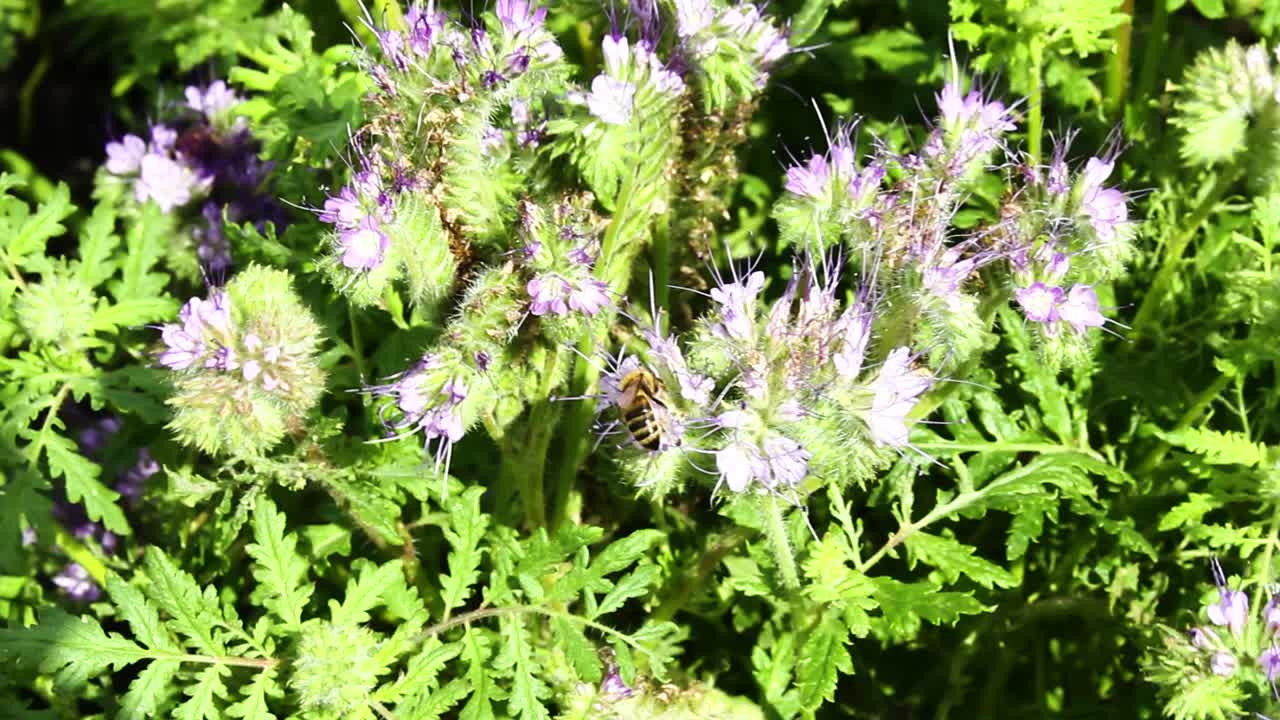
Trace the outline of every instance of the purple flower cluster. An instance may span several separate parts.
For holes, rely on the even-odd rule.
[[[257,157],[261,147],[241,120],[231,118],[231,110],[242,101],[222,80],[205,87],[189,86],[185,92],[187,113],[171,124],[156,124],[150,128],[148,141],[132,133],[107,144],[105,168],[109,174],[132,182],[135,199],[142,204],[152,200],[166,213],[181,211],[201,201],[198,218],[193,217],[192,233],[197,243],[197,253],[201,266],[215,278],[224,275],[231,265],[230,250],[223,223],[224,212],[231,222],[253,222],[262,228],[269,222],[281,226],[286,218],[280,205],[262,189],[271,166]]]
[[[255,383],[268,392],[287,393],[292,389],[287,379],[298,364],[298,358],[282,344],[262,337],[259,333],[239,327],[235,320],[229,295],[221,289],[213,289],[207,299],[192,298],[179,310],[179,322],[166,324],[160,327],[164,347],[157,359],[161,365],[175,371],[209,371],[239,374],[246,383]]]
[[[531,203],[524,203],[521,230],[526,240],[525,246],[518,254],[528,272],[525,290],[529,298],[529,314],[539,317],[567,317],[572,315],[593,316],[613,303],[608,284],[594,276],[599,244],[594,232],[582,227],[576,211],[567,203],[554,208],[552,222],[547,224],[542,208]]]
[[[764,86],[770,68],[787,55],[790,50],[786,36],[771,23],[754,3],[744,2],[717,9],[709,0],[675,0],[676,29],[683,49],[694,62],[703,62],[715,54],[721,58],[732,57],[739,63],[745,63],[750,69],[749,74],[754,76],[753,84],[758,88]]]
[[[1012,110],[999,101],[989,98],[977,87],[966,93],[961,92],[957,67],[951,79],[937,96],[940,120],[925,148],[924,157],[944,164],[949,174],[955,177],[962,177],[973,169],[975,164],[982,162],[1000,145],[1004,134],[1016,130]]]
[[[1098,297],[1091,286],[1079,284],[1074,285],[1068,290],[1040,282],[1015,290],[1015,297],[1027,319],[1040,324],[1047,336],[1055,335],[1063,323],[1069,325],[1078,333],[1084,334],[1090,328],[1103,326],[1107,319],[1101,314]]]
[[[1216,558],[1210,562],[1217,591],[1217,600],[1208,604],[1204,610],[1210,624],[1195,627],[1190,632],[1190,645],[1204,654],[1211,672],[1222,677],[1231,677],[1239,670],[1242,658],[1256,655],[1258,667],[1275,692],[1277,677],[1280,677],[1280,647],[1277,643],[1280,638],[1280,599],[1274,594],[1262,609],[1260,619],[1263,625],[1261,633],[1251,632],[1250,602],[1245,592],[1231,587],[1220,563]]]

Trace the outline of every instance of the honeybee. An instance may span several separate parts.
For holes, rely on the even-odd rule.
[[[665,393],[665,387],[661,380],[648,369],[638,368],[625,374],[619,384],[620,394],[617,401],[623,423],[634,440],[641,448],[655,452],[660,448],[663,430],[659,414],[666,407],[661,398]]]

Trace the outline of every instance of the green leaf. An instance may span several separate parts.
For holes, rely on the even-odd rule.
[[[179,307],[177,301],[167,296],[126,300],[115,304],[99,306],[93,314],[91,328],[96,331],[113,332],[122,327],[135,327],[162,320],[167,320],[174,316]]]
[[[892,28],[858,36],[848,43],[854,57],[871,60],[886,71],[892,73],[907,67],[924,63],[930,59],[931,55],[924,46],[924,42],[916,33],[904,28]]]
[[[1223,0],[1191,0],[1192,3],[1200,13],[1209,19],[1220,19],[1226,17],[1227,11]]]
[[[416,694],[402,705],[397,706],[397,717],[406,720],[435,720],[458,703],[470,693],[470,685],[464,678],[455,678],[443,687],[431,692],[422,692]]]
[[[839,673],[849,674],[853,672],[852,660],[844,645],[847,638],[847,630],[835,612],[828,612],[802,645],[796,670],[796,677],[801,706],[808,710],[815,710],[824,703],[833,700]]]
[[[401,562],[397,559],[378,566],[366,561],[360,563],[357,577],[348,582],[343,600],[340,604],[335,600],[329,601],[332,622],[337,625],[366,623],[370,617],[368,611],[382,603],[383,589],[398,581],[403,582]]]
[[[645,596],[650,594],[650,589],[657,583],[662,571],[655,565],[647,564],[639,567],[619,580],[600,602],[598,606],[589,616],[593,619],[617,610],[630,598]]]
[[[541,699],[551,694],[543,681],[534,674],[532,660],[533,650],[527,638],[527,631],[521,618],[508,616],[501,621],[503,635],[506,641],[501,654],[495,664],[498,669],[510,668],[513,680],[511,692],[508,702],[508,711],[512,716],[517,715],[523,720],[547,720],[550,716]]]
[[[109,286],[114,297],[120,302],[139,299],[144,300],[161,296],[169,280],[164,274],[150,272],[167,251],[170,239],[176,230],[174,219],[162,212],[156,203],[148,202],[142,206],[140,215],[135,223],[130,227],[125,239],[127,252],[122,268],[121,280]]]
[[[955,623],[962,615],[982,613],[985,608],[968,593],[941,591],[931,583],[923,582],[907,584],[888,577],[872,577],[876,590],[875,596],[888,630],[902,637],[913,637],[922,620],[933,624]]]
[[[938,569],[949,583],[954,583],[961,575],[965,575],[988,590],[994,586],[1011,587],[1017,584],[1017,579],[1003,568],[975,555],[977,549],[961,543],[953,538],[930,535],[920,531],[907,536],[905,543],[908,551],[916,561],[924,562]]]
[[[277,696],[283,694],[277,683],[275,669],[268,669],[261,672],[256,673],[251,683],[242,687],[241,691],[244,696],[242,700],[228,707],[226,713],[227,717],[242,718],[246,720],[276,720],[276,716],[270,712],[267,700],[268,696]]]
[[[180,666],[179,662],[171,660],[156,660],[149,665],[130,683],[128,691],[122,699],[118,718],[129,720],[141,720],[157,717],[161,708],[167,704],[171,694],[170,686]]]
[[[119,237],[114,233],[116,216],[113,204],[109,202],[100,202],[94,209],[93,213],[80,229],[79,264],[77,269],[81,280],[90,287],[97,287],[114,274],[116,267],[110,258],[120,243]]]
[[[603,667],[596,648],[586,637],[580,625],[565,618],[554,618],[551,625],[556,637],[556,646],[563,652],[581,680],[594,684],[599,683],[603,676]]]
[[[106,588],[119,614],[129,625],[133,633],[144,645],[152,650],[164,650],[180,653],[180,649],[174,642],[170,634],[163,624],[157,610],[139,589],[126,582],[114,573],[107,575]]]
[[[28,628],[0,628],[0,656],[13,658],[20,664],[25,663],[38,668],[41,673],[55,674],[55,686],[63,692],[73,692],[83,688],[89,679],[100,677],[109,669],[118,670],[129,664],[148,658],[148,653],[132,641],[115,634],[107,635],[97,621],[85,616],[72,616],[57,608],[50,608],[41,613],[39,624]]]
[[[226,655],[225,645],[215,632],[215,628],[226,625],[217,601],[217,596],[211,585],[202,592],[192,577],[174,565],[171,559],[156,546],[148,548],[145,557],[146,574],[151,582],[147,594],[170,618],[168,626],[188,639],[200,653],[218,656]]]
[[[483,488],[473,487],[453,499],[449,504],[450,522],[443,532],[451,547],[448,557],[449,574],[440,576],[441,594],[447,616],[452,610],[462,606],[470,596],[472,586],[478,581],[478,570],[484,554],[479,546],[488,525],[488,516],[480,512],[480,500],[483,494]]]
[[[1170,510],[1160,521],[1158,528],[1159,532],[1164,532],[1182,527],[1201,524],[1205,514],[1221,506],[1220,502],[1211,495],[1203,493],[1190,493],[1187,499]]]
[[[229,668],[219,665],[212,665],[199,673],[197,683],[184,689],[184,693],[190,698],[175,710],[174,716],[180,720],[221,720],[222,713],[218,706],[217,699],[226,698],[228,694],[222,676],[230,674]]]
[[[97,481],[101,469],[98,465],[81,454],[73,441],[54,432],[50,427],[42,432],[41,439],[33,442],[28,451],[37,461],[40,448],[46,451],[50,472],[53,476],[64,478],[67,497],[71,502],[82,503],[91,519],[101,521],[108,530],[121,535],[128,535],[131,531],[121,508],[116,504],[119,494]]]
[[[466,631],[462,640],[463,650],[462,658],[469,664],[467,674],[473,690],[471,697],[459,715],[459,720],[495,720],[492,703],[495,692],[492,676],[485,665],[492,653],[489,640],[483,632],[469,627]]]
[[[1206,429],[1189,428],[1184,430],[1165,432],[1157,430],[1156,434],[1167,442],[1174,446],[1183,448],[1199,456],[1209,465],[1231,465],[1236,464],[1248,467],[1258,467],[1268,462],[1266,445],[1253,441],[1243,432],[1223,432]]]
[[[297,551],[297,538],[286,532],[286,518],[268,497],[258,498],[253,515],[253,531],[255,542],[245,549],[255,561],[253,569],[254,577],[266,591],[264,606],[279,617],[289,630],[297,631],[301,628],[304,609],[315,587],[307,582],[308,564]]]
[[[63,234],[66,229],[61,223],[76,210],[71,203],[69,189],[64,183],[59,183],[52,195],[31,214],[26,214],[23,203],[16,204],[23,207],[24,212],[11,217],[0,217],[0,247],[13,263],[21,266],[26,256],[33,255],[42,258],[46,255],[45,247],[48,240]]]

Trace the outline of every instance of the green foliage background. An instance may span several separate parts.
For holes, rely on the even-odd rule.
[[[449,482],[425,480],[420,444],[364,445],[375,410],[345,389],[399,371],[431,332],[400,312],[356,316],[322,279],[318,222],[303,211],[283,234],[231,227],[237,260],[286,268],[329,339],[320,357],[330,390],[307,437],[267,460],[214,463],[170,440],[165,382],[149,364],[155,332],[200,285],[167,265],[171,221],[157,211],[126,222],[91,194],[108,129],[136,128],[193,77],[225,77],[254,98],[246,107],[282,197],[314,207],[340,182],[349,128],[360,125],[366,80],[352,57],[372,37],[361,20],[400,12],[390,2],[204,0],[0,0],[0,165],[0,261],[0,708],[34,717],[282,717],[334,677],[366,678],[373,704],[313,706],[311,717],[362,717],[392,706],[396,717],[593,717],[599,683],[613,666],[646,693],[618,717],[1019,717],[1160,717],[1168,706],[1183,717],[1208,717],[1234,690],[1192,699],[1177,678],[1148,681],[1170,628],[1202,624],[1214,555],[1261,606],[1280,544],[1280,349],[1280,190],[1246,161],[1279,141],[1271,128],[1222,161],[1205,160],[1219,137],[1175,122],[1185,70],[1207,48],[1280,41],[1280,1],[1256,0],[774,0],[768,8],[806,41],[778,68],[755,113],[718,240],[736,257],[758,255],[773,279],[790,270],[769,214],[791,156],[823,145],[821,115],[863,115],[863,130],[900,145],[924,133],[952,46],[1004,98],[1022,98],[1028,136],[1013,140],[1043,160],[1050,138],[1078,128],[1077,148],[1100,148],[1117,129],[1125,145],[1115,175],[1132,194],[1141,250],[1127,277],[1100,291],[1122,327],[1099,343],[1090,365],[1054,374],[1039,361],[1028,333],[1009,332],[975,367],[974,381],[929,395],[939,425],[917,425],[912,442],[937,462],[906,456],[872,485],[825,501],[814,520],[831,529],[816,540],[797,516],[784,528],[763,528],[744,503],[713,506],[704,493],[652,502],[619,482],[612,464],[592,461],[581,474],[567,523],[530,533],[519,511],[482,491],[500,473],[492,441],[473,433],[456,448]],[[127,419],[116,452],[148,445],[166,469],[140,512],[127,519],[98,465],[80,456],[57,411],[68,399]],[[606,21],[595,2],[554,2],[550,25],[573,60],[592,64]],[[61,531],[49,516],[51,481],[129,545],[111,557]],[[59,283],[85,310],[37,346],[30,286]],[[62,603],[47,580],[68,557],[84,565],[110,596],[86,610]],[[769,541],[784,535],[799,546],[803,592],[784,588]],[[1266,687],[1235,710],[1274,712]],[[17,541],[29,523],[40,536],[34,549]]]

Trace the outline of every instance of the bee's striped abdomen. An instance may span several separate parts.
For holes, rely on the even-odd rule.
[[[661,438],[661,432],[651,407],[646,402],[629,409],[623,415],[623,420],[628,430],[639,446],[647,450],[654,451],[659,449]]]

